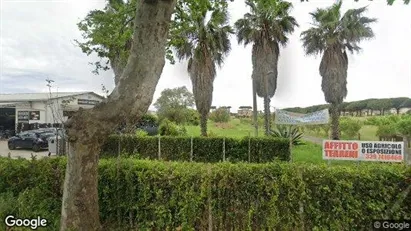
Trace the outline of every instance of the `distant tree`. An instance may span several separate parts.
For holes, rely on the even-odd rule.
[[[391,99],[379,99],[381,100],[377,101],[381,112],[382,112],[382,116],[383,114],[384,116],[386,111],[391,109],[392,107],[393,109],[393,105]]]
[[[164,89],[161,93],[161,95],[154,104],[157,110],[157,114],[162,121],[165,118],[167,118],[171,121],[179,124],[186,122],[187,115],[188,111],[186,109],[190,107],[194,106],[194,97],[192,93],[188,91],[188,90],[184,85],[183,87],[179,87],[171,89]]]
[[[388,5],[394,5],[392,4],[396,1],[394,0],[386,0]],[[410,0],[403,0],[404,4],[409,4],[410,2]],[[309,0],[299,0],[302,2],[309,2]],[[353,1],[357,2],[360,0],[355,0]],[[370,1],[374,1],[372,0],[367,0]]]
[[[377,20],[376,19],[364,17],[363,15],[367,8],[350,9],[342,16],[341,11],[342,1],[339,1],[330,7],[325,9],[318,9],[311,14],[314,22],[313,27],[301,33],[301,35],[306,54],[310,55],[323,54],[319,70],[322,80],[322,88],[326,102],[330,104],[331,123],[332,139],[340,139],[339,122],[339,115],[340,107],[344,99],[347,95],[347,80],[348,60],[347,51],[353,52],[361,50],[358,44],[360,41],[374,37],[374,34],[369,25]]]
[[[402,107],[402,105],[405,101],[409,99],[410,98],[403,97],[399,97],[401,98],[392,98],[391,101],[392,107],[396,109],[397,116],[398,115],[399,115],[400,110]]]

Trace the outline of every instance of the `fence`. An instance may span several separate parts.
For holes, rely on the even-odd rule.
[[[241,139],[218,137],[159,137],[111,136],[102,147],[100,157],[105,158],[111,158],[120,156],[125,156],[138,155],[139,158],[158,159],[169,161],[186,161],[215,163],[221,161],[262,163],[277,160],[290,161],[290,152],[289,141],[286,139],[246,137]]]

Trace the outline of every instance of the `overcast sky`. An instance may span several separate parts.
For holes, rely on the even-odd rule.
[[[73,39],[82,39],[76,25],[90,10],[104,8],[105,0],[1,0],[0,11],[0,93],[12,93],[43,92],[47,91],[45,79],[50,78],[56,81],[54,85],[58,91],[92,91],[101,94],[101,83],[111,90],[114,86],[113,73],[109,71],[96,75],[92,74],[93,67],[87,63],[99,60],[94,56],[86,56],[74,44]],[[348,86],[348,94],[346,101],[359,100],[369,98],[402,97],[411,97],[411,5],[406,6],[399,0],[392,6],[387,6],[385,0],[379,0],[372,2],[361,0],[357,3],[352,0],[344,0],[343,10],[370,5],[366,16],[378,18],[378,22],[372,26],[376,36],[373,40],[361,42],[363,50],[360,54],[349,55]],[[318,71],[321,56],[315,57],[305,56],[301,46],[300,33],[310,27],[311,18],[308,13],[313,11],[318,7],[326,7],[332,4],[332,0],[313,0],[308,3],[300,3],[300,0],[293,0],[294,8],[291,13],[301,26],[290,36],[290,41],[286,48],[281,48],[277,91],[272,100],[272,106],[280,108],[321,104],[325,103],[321,87],[321,78]],[[233,48],[224,65],[218,72],[214,84],[213,105],[238,107],[243,105],[252,106],[251,75],[252,71],[251,56],[251,46],[245,47],[237,43],[234,35],[231,40]],[[178,63],[174,65],[166,64],[156,90],[154,100],[158,97],[163,89],[178,87],[183,85],[192,88],[186,69],[187,63]],[[248,11],[243,1],[237,0],[230,4],[231,23],[233,23]],[[263,99],[259,98],[259,109],[262,109]]]

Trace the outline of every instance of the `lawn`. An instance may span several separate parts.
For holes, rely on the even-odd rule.
[[[376,135],[377,129],[379,129],[375,126],[369,125],[364,125],[360,130],[360,140],[367,141],[379,141],[379,139]],[[323,133],[315,133],[307,130],[306,129],[305,134],[310,136],[317,137],[325,139],[328,139],[327,135],[326,135]],[[345,140],[358,140],[358,137],[349,137],[345,135],[342,135],[341,138]]]
[[[208,129],[209,135],[214,136],[222,136],[240,138],[247,136],[254,136],[254,129],[249,121],[250,120],[233,118],[227,123],[215,123],[212,121],[208,121]],[[322,146],[320,145],[305,141],[304,140],[304,144],[293,147],[292,152],[292,156],[293,162],[304,163],[311,163],[316,164],[323,163],[327,163],[329,162],[322,159]],[[377,141],[379,139],[375,134],[378,127],[372,126],[363,126],[361,130],[360,129],[361,140]],[[186,126],[187,134],[190,136],[200,136],[200,126]],[[332,161],[331,165],[349,164],[347,165],[356,164],[358,162],[343,161]],[[318,134],[306,133],[307,135],[327,139],[325,135]],[[259,128],[259,136],[264,136],[264,129],[261,125]],[[353,140],[357,140],[357,137],[343,137],[342,138],[347,140],[349,139]]]
[[[212,121],[208,120],[208,132],[210,136],[224,136],[229,137],[242,138],[246,136],[254,136],[254,129],[250,123],[246,120],[241,120],[236,118],[232,118],[228,123],[216,123]],[[200,126],[186,126],[187,134],[190,136],[200,136]],[[259,136],[263,136],[264,132],[264,128],[259,126]]]

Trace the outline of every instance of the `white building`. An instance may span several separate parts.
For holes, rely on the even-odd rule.
[[[94,107],[98,103],[102,101],[105,98],[93,92],[60,92],[58,93],[46,93],[0,94],[0,112],[5,109],[9,109],[14,108],[15,124],[15,128],[19,123],[28,124],[36,123],[43,124],[51,124],[62,123],[66,121],[72,112],[79,110],[80,107],[87,109]]]

